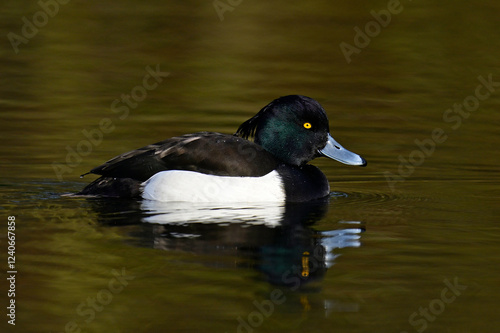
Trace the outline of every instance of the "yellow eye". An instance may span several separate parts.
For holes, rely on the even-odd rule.
[[[303,124],[303,127],[307,129],[309,129],[313,126],[308,122],[307,122]]]

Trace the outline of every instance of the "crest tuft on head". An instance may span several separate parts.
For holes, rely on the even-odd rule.
[[[263,108],[254,116],[241,124],[234,135],[242,138],[247,139],[250,137],[254,137],[258,126],[260,122],[269,111],[274,107],[275,101],[273,101],[267,105]]]

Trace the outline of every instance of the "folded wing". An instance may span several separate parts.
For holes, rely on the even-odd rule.
[[[265,175],[277,167],[278,162],[273,156],[258,145],[250,141],[234,136],[209,132],[201,132],[172,138],[131,151],[120,155],[93,169],[89,172],[107,177],[118,178],[129,178],[143,182],[159,171],[174,170],[181,170],[194,171],[206,174],[229,176],[239,176],[256,177]]]

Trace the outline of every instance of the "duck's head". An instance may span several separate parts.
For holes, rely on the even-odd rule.
[[[279,159],[288,164],[300,166],[317,157],[324,156],[334,159],[345,164],[365,166],[366,162],[362,157],[345,149],[333,139],[329,132],[329,124],[325,111],[319,103],[313,99],[305,96],[295,95],[289,95],[277,99],[271,102],[253,117],[242,124],[238,129],[235,135],[247,138],[251,136],[255,137],[255,142]]]

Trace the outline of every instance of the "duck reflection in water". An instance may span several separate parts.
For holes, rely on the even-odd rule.
[[[272,284],[289,287],[293,291],[311,282],[320,280],[339,255],[334,251],[348,247],[360,247],[360,235],[364,230],[361,223],[357,221],[339,221],[333,230],[321,231],[315,230],[313,225],[325,216],[328,209],[328,199],[304,203],[231,204],[223,205],[219,204],[167,203],[147,200],[133,201],[133,205],[140,205],[140,209],[133,207],[129,210],[134,216],[115,213],[125,211],[123,201],[117,200],[90,199],[94,204],[102,222],[116,225],[137,223],[141,231],[134,233],[135,242],[143,246],[170,251],[181,251],[205,255],[203,264],[226,267],[231,265],[256,269]],[[235,256],[238,260],[226,260]],[[123,215],[123,221],[116,218]]]

